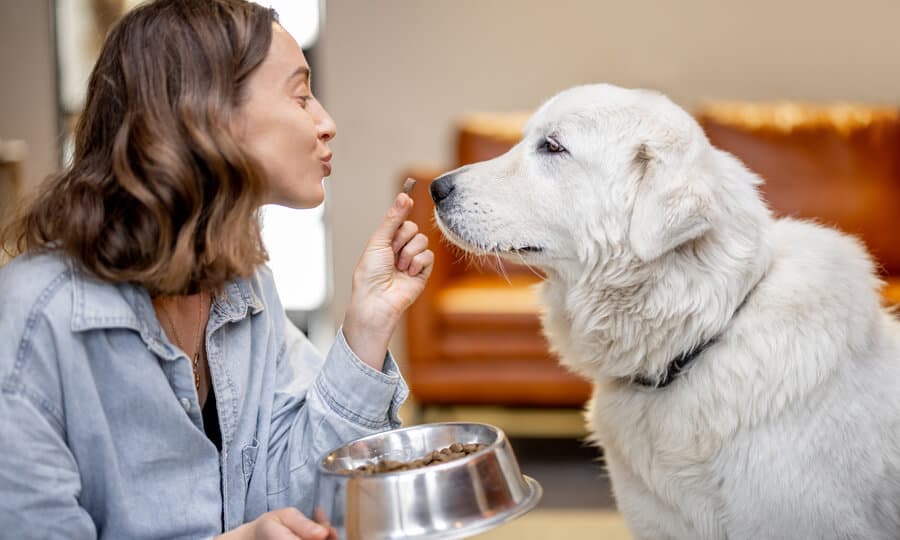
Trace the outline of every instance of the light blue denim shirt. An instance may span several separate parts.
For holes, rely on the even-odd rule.
[[[286,318],[268,269],[261,268],[252,279],[237,279],[212,301],[205,346],[219,413],[222,442],[221,454],[204,432],[190,361],[162,332],[146,289],[127,284],[108,284],[90,277],[58,254],[20,256],[0,270],[0,538],[84,539],[206,538],[236,527],[268,511],[292,505],[311,516],[317,458],[330,449],[357,437],[399,426],[397,410],[409,391],[389,353],[381,373],[362,363],[349,348],[341,332],[324,359]]]

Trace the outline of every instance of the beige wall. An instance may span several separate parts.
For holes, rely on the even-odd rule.
[[[334,304],[330,319],[337,324],[348,302],[350,275],[364,242],[393,197],[399,172],[408,163],[450,161],[453,120],[463,111],[531,109],[558,90],[575,84],[599,81],[658,88],[689,108],[705,98],[852,100],[897,103],[900,97],[900,35],[896,30],[900,7],[896,0],[857,0],[851,3],[810,0],[740,2],[713,0],[652,1],[526,0],[334,0],[327,2],[326,23],[317,52],[316,75],[321,97],[337,121],[335,173],[329,183],[329,218],[333,226]],[[49,36],[49,0],[0,0],[0,138],[24,138],[31,147],[25,175],[32,183],[54,170],[57,162],[53,64]],[[402,356],[399,340],[394,349]]]
[[[54,64],[50,37],[51,33],[50,0],[0,0],[0,139],[24,139],[29,148],[24,167],[24,176],[28,185],[33,185],[57,169],[56,122],[56,108]]]
[[[750,2],[711,0],[653,1],[525,0],[329,0],[316,77],[320,77],[320,97],[337,121],[335,172],[329,183],[329,214],[333,229],[334,299],[333,316],[336,323],[345,309],[352,269],[368,235],[392,199],[402,167],[413,162],[447,162],[451,155],[451,122],[463,111],[531,109],[558,90],[579,83],[604,82],[660,89],[685,106],[693,107],[705,98],[843,100],[900,103],[900,2],[893,0],[822,1],[818,0],[766,0]],[[393,349],[402,358],[404,354],[398,338]]]

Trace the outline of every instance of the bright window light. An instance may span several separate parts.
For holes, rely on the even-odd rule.
[[[321,12],[320,0],[255,0],[259,4],[273,8],[277,11],[280,23],[294,38],[303,50],[312,46],[318,38]]]
[[[272,271],[281,301],[287,311],[310,311],[320,308],[326,300],[327,285],[326,268],[326,250],[323,211],[324,205],[308,210],[298,210],[267,204],[263,209],[263,241],[269,254],[268,265]]]

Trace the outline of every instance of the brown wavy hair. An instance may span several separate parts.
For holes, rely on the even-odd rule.
[[[278,20],[274,11],[243,0],[156,0],[128,12],[110,31],[90,77],[85,108],[76,127],[73,165],[45,182],[34,199],[1,238],[15,252],[62,250],[94,276],[110,282],[131,282],[145,287],[151,295],[177,294],[216,289],[237,276],[249,276],[267,257],[260,236],[259,208],[263,201],[265,181],[261,166],[243,151],[231,128],[237,107],[244,101],[247,78],[265,60],[272,38],[272,24]]]

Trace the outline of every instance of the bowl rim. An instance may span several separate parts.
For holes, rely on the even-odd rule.
[[[503,430],[496,426],[481,422],[450,421],[446,422],[426,423],[382,431],[351,440],[328,451],[318,460],[317,467],[319,474],[355,480],[374,480],[387,476],[421,474],[426,472],[443,470],[459,466],[470,461],[486,452],[496,450],[502,442],[508,440]],[[370,475],[362,475],[336,471],[325,468],[325,462],[332,454],[350,445],[381,437],[388,433],[399,433],[434,426],[479,426],[486,427],[496,435],[495,439],[484,448],[465,457],[435,465],[405,470],[384,472]]]

